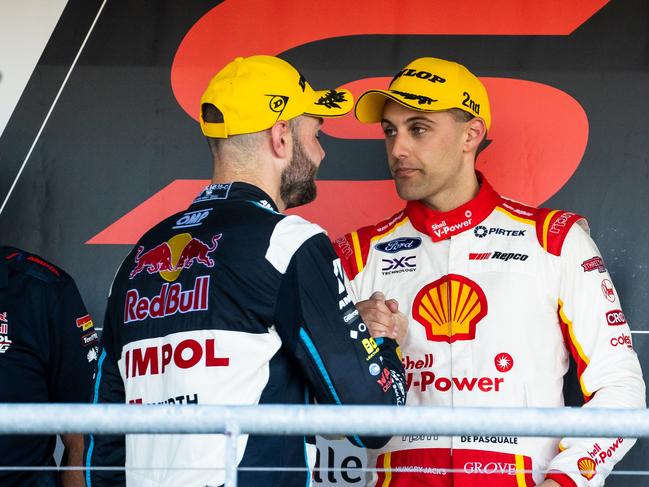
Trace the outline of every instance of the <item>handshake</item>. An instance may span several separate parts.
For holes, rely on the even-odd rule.
[[[383,337],[395,339],[401,346],[407,335],[408,327],[408,321],[405,315],[399,311],[399,303],[394,299],[386,299],[382,292],[376,291],[371,295],[369,299],[355,303],[357,308],[372,337],[377,338]]]

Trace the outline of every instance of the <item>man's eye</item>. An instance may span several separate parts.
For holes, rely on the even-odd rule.
[[[393,137],[395,134],[396,136],[396,131],[394,128],[388,127],[384,127],[383,130],[385,136],[388,137]]]
[[[410,130],[413,135],[420,135],[426,132],[426,130],[424,127],[418,126],[412,126]]]

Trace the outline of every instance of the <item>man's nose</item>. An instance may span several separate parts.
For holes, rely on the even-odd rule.
[[[405,157],[409,154],[409,145],[407,141],[405,136],[398,133],[391,139],[391,147],[390,151],[392,156],[397,159],[401,159]]]
[[[320,151],[320,160],[322,161],[324,158],[326,154],[320,142],[318,142],[318,146]]]

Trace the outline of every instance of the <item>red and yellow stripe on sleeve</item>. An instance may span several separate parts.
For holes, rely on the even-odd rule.
[[[369,238],[363,238],[366,229],[360,229],[360,230],[352,232],[334,241],[333,246],[343,265],[345,271],[349,279],[352,280],[362,271],[366,263],[369,251]]]
[[[382,222],[375,226],[367,226],[341,237],[333,242],[334,249],[340,258],[349,279],[352,280],[365,268],[370,250],[373,243],[389,234],[393,232],[400,226],[408,220],[403,212],[401,212],[385,222]]]
[[[536,226],[537,238],[542,247],[549,253],[557,256],[561,255],[562,246],[572,225],[584,217],[571,212],[543,208],[538,210],[537,222]]]
[[[587,402],[591,399],[592,395],[585,386],[583,379],[583,373],[590,362],[581,345],[574,334],[574,328],[572,323],[565,314],[563,300],[558,300],[558,315],[562,333],[564,338],[564,341],[577,365],[577,372],[580,385],[585,402]]]

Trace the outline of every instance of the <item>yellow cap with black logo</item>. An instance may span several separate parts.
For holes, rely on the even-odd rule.
[[[348,90],[332,90],[314,91],[302,75],[289,63],[277,57],[262,55],[257,55],[245,58],[238,57],[223,68],[210,82],[201,99],[200,122],[202,131],[207,137],[226,138],[233,135],[259,132],[270,128],[279,120],[288,120],[301,115],[308,115],[318,117],[339,117],[349,112],[353,106],[353,97]],[[222,116],[222,120],[215,122],[203,120],[203,104],[210,104],[216,107]]]
[[[486,89],[480,80],[465,67],[457,63],[430,57],[423,57],[413,61],[395,75],[387,90],[368,90],[361,95],[356,103],[355,114],[357,119],[364,123],[375,123],[381,121],[384,104],[389,99],[414,110],[426,112],[442,111],[454,108],[458,108],[483,119],[488,130],[491,123],[490,104]]]

